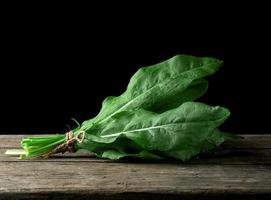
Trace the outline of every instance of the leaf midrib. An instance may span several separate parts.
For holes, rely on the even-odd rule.
[[[104,138],[109,137],[113,137],[118,136],[122,134],[130,133],[134,132],[138,132],[147,130],[158,129],[170,126],[179,125],[181,123],[182,123],[184,122],[181,122],[177,123],[173,123],[161,125],[155,126],[144,128],[139,129],[135,129],[128,131],[124,131],[112,134],[99,136]]]

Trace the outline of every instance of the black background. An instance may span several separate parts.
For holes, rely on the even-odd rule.
[[[236,133],[271,133],[270,118],[271,109],[269,93],[270,79],[270,33],[267,12],[253,5],[249,9],[245,6],[235,7],[223,5],[217,5],[207,10],[201,6],[169,5],[160,8],[129,5],[116,11],[107,4],[98,8],[84,5],[79,6],[67,5],[29,8],[23,9],[18,5],[6,8],[6,12],[2,12],[1,22],[1,38],[0,99],[0,134],[9,134],[64,133],[67,129],[67,125],[74,126],[71,116],[81,122],[96,115],[100,108],[103,99],[107,96],[112,95],[117,96],[124,92],[130,78],[136,71],[140,67],[158,63],[177,54],[187,54],[199,56],[209,56],[221,59],[225,62],[223,68],[213,76],[208,78],[210,85],[209,90],[205,96],[199,100],[208,104],[226,106],[231,110],[232,115],[223,126],[224,130]]]

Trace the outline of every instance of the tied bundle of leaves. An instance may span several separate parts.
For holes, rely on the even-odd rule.
[[[46,137],[31,137],[23,139],[21,143],[25,151],[23,158],[42,157],[49,157],[54,154],[67,151],[74,152],[81,149],[88,150],[94,153],[100,158],[117,159],[125,157],[134,157],[148,159],[161,159],[169,157],[179,159],[184,161],[203,152],[208,151],[218,146],[226,140],[235,137],[219,131],[218,127],[229,117],[230,113],[228,109],[217,106],[213,107],[202,103],[192,102],[200,97],[207,91],[208,83],[204,78],[216,72],[222,64],[222,61],[214,58],[178,55],[157,65],[145,67],[138,70],[131,79],[126,91],[121,95],[117,97],[111,96],[106,98],[103,103],[101,110],[97,116],[84,122],[79,126],[65,135],[60,134]]]

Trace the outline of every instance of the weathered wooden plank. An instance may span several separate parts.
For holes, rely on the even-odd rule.
[[[162,194],[160,195],[170,194],[179,195],[179,197],[186,196],[187,194],[196,195],[202,194],[203,195],[209,194],[213,195],[222,194],[236,195],[241,194],[250,194],[269,195],[271,198],[271,166],[256,165],[254,166],[235,165],[235,166],[228,165],[223,166],[219,165],[198,165],[168,164],[164,163],[156,164],[151,163],[147,164],[137,163],[105,163],[97,163],[93,164],[82,162],[10,162],[8,163],[0,163],[0,195],[4,196],[10,193],[22,194],[27,193],[35,194],[56,192],[57,193],[84,194],[90,197],[96,194],[103,194],[115,196],[126,193]]]
[[[271,134],[262,134],[257,135],[240,135],[244,138],[243,139],[233,140],[225,142],[223,145],[225,148],[242,149],[263,149],[268,148],[266,149],[271,149]]]
[[[207,164],[271,164],[271,148],[266,148],[271,146],[267,144],[262,148],[260,148],[264,145],[260,145],[260,142],[268,142],[271,137],[271,135],[257,135],[259,136],[251,135],[245,135],[244,139],[233,141],[227,143],[219,150],[212,154],[206,155],[201,156],[200,159],[194,159],[188,162],[189,164],[193,163],[198,164],[202,163]],[[0,135],[0,161],[4,162],[13,161],[23,161],[16,158],[18,157],[12,157],[4,155],[5,149],[14,148],[19,148],[19,141],[26,136],[16,135]],[[88,152],[79,152],[74,154],[67,153],[63,155],[58,155],[48,161],[53,162],[59,162],[57,161],[68,162],[74,160],[78,162],[110,162],[110,161],[98,159],[93,159],[94,155]],[[34,161],[47,162],[48,160],[38,159]],[[250,144],[253,148],[249,148]],[[169,162],[174,162],[173,160]],[[271,139],[270,142],[271,145]]]
[[[271,135],[246,135],[244,140],[238,140],[225,144],[223,149],[214,154],[201,156],[202,157],[185,163],[178,161],[166,161],[153,163],[141,162],[132,160],[117,162],[110,161],[93,158],[93,155],[88,153],[66,154],[47,160],[19,160],[15,157],[8,157],[3,154],[7,148],[18,148],[20,139],[24,136],[12,136],[2,135],[0,138],[0,199],[87,199],[91,198],[100,199],[230,199],[253,199],[257,198],[266,199],[271,199]]]
[[[238,149],[262,149],[267,148],[271,149],[271,134],[262,134],[257,135],[243,135],[241,136],[245,138],[244,139],[234,140],[226,142],[222,145],[224,146],[229,149],[229,148]],[[0,148],[16,148],[20,147],[20,141],[22,138],[29,137],[26,135],[0,135]],[[39,135],[42,136],[46,136],[44,135]]]
[[[189,161],[185,162],[185,164],[211,164],[230,165],[228,164],[235,165],[243,165],[248,164],[253,165],[260,164],[271,165],[271,150],[267,149],[257,150],[245,150],[239,149],[241,150],[227,150],[219,151],[213,154],[206,155],[202,155]],[[97,162],[99,163],[104,162],[115,162],[117,161],[112,161],[103,159],[97,159],[93,153],[87,152],[68,153],[56,155],[53,158],[47,159],[21,160],[17,157],[4,155],[5,149],[0,149],[0,162],[30,162],[28,161],[35,162],[68,162],[72,161],[77,162],[91,162],[89,163]],[[171,160],[166,160],[164,161],[158,161],[155,163],[162,163],[166,162],[175,163],[182,163],[181,161]],[[130,159],[126,160],[122,160],[117,162],[147,162],[145,161],[133,160]]]

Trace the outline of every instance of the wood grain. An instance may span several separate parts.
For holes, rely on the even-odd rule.
[[[23,161],[19,160],[15,157],[8,157],[3,154],[6,149],[15,148],[19,147],[19,142],[22,136],[16,136],[0,135],[0,199],[115,199],[230,199],[253,199],[257,198],[266,199],[271,199],[271,135],[247,135],[241,140],[226,143],[223,148],[215,153],[201,156],[200,158],[184,163],[179,161],[147,162],[141,162],[134,160],[125,160],[118,162],[96,159],[92,154],[84,152],[75,154],[66,154],[57,156],[51,159],[45,160],[40,159]]]

